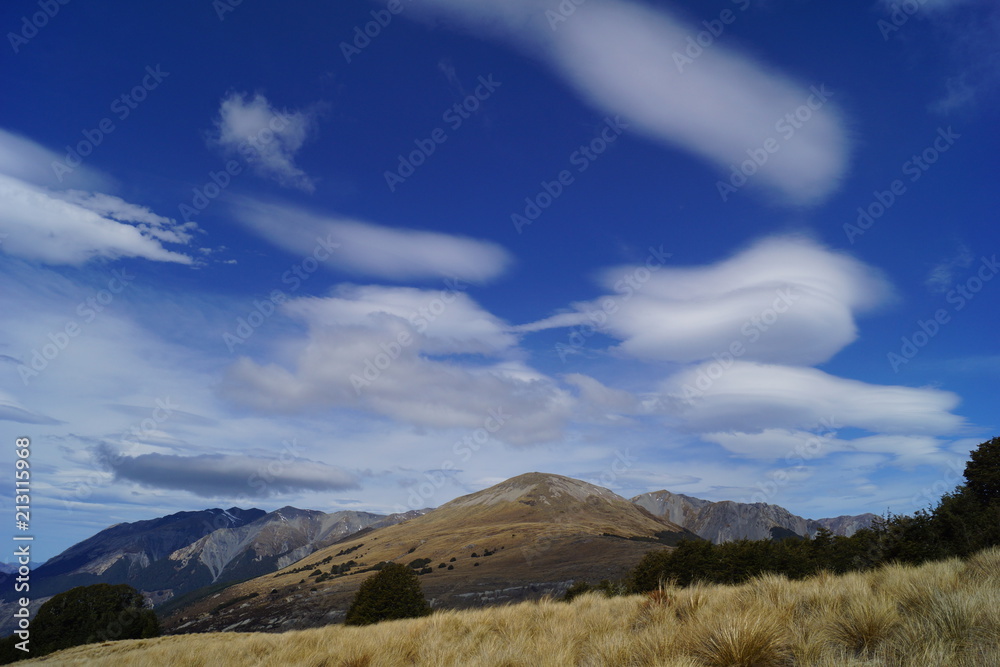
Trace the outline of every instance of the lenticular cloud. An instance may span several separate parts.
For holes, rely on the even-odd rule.
[[[799,82],[756,61],[747,54],[727,45],[725,27],[738,21],[750,3],[733,5],[725,23],[710,15],[719,27],[707,33],[704,24],[681,21],[667,12],[620,0],[591,0],[553,18],[553,3],[528,0],[488,3],[475,0],[427,0],[424,10],[457,17],[475,32],[495,35],[547,61],[585,100],[605,113],[623,114],[640,133],[691,153],[719,167],[719,182],[737,188],[765,185],[790,204],[817,204],[835,189],[847,166],[848,140],[832,91],[819,95],[823,81]],[[744,170],[743,162],[760,156]]]

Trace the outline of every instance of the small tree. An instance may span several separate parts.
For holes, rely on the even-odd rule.
[[[362,584],[347,613],[345,621],[346,625],[365,625],[387,620],[425,616],[431,612],[430,607],[425,598],[417,576],[411,568],[397,563],[387,563],[378,573],[367,578]]]
[[[33,655],[42,655],[66,648],[89,643],[121,639],[153,638],[161,633],[154,611],[145,608],[145,600],[139,592],[127,585],[96,584],[78,587],[54,596],[41,606],[32,624]]]

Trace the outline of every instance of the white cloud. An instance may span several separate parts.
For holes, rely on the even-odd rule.
[[[315,111],[298,111],[276,110],[263,95],[257,93],[251,99],[247,94],[233,92],[223,99],[215,123],[216,132],[210,139],[229,154],[238,154],[249,162],[260,177],[276,180],[280,185],[311,192],[315,189],[314,180],[295,164],[295,155],[303,145],[315,124]]]
[[[500,330],[499,322],[461,294],[443,309],[456,308],[456,315],[441,314],[428,323],[408,319],[410,308],[440,300],[440,291],[348,288],[329,301],[313,299],[290,301],[285,308],[288,313],[305,320],[308,326],[307,339],[284,343],[280,357],[287,359],[292,370],[275,363],[261,364],[243,357],[229,368],[220,390],[225,398],[257,410],[287,414],[315,412],[336,408],[358,409],[420,427],[474,430],[489,426],[488,417],[498,411],[509,417],[493,437],[516,445],[557,440],[572,410],[573,398],[550,379],[509,356],[484,363],[447,355],[502,352],[514,341]],[[481,323],[470,327],[461,321],[465,317]]]
[[[835,377],[817,369],[770,365],[735,360],[728,368],[715,360],[680,372],[668,378],[661,387],[667,411],[679,417],[689,429],[702,432],[732,431],[753,433],[769,429],[808,430],[818,428],[828,419],[841,427],[865,429],[874,433],[917,435],[953,433],[963,427],[963,419],[951,413],[960,400],[954,393],[936,389],[875,385],[859,381]]]
[[[704,26],[679,20],[665,11],[622,0],[596,0],[576,5],[567,20],[550,25],[545,11],[555,11],[555,4],[540,0],[488,3],[471,0],[433,0],[423,5],[459,18],[478,31],[497,34],[547,61],[589,102],[606,113],[621,113],[644,134],[693,153],[719,167],[728,179],[730,166],[748,159],[747,151],[761,148],[769,137],[780,144],[752,179],[770,185],[792,203],[817,203],[836,187],[848,164],[848,139],[835,102],[813,100],[815,108],[790,134],[777,124],[809,100],[811,83],[802,84],[759,63],[749,55],[725,44],[721,36],[692,61],[678,66],[674,54],[682,54]]]
[[[190,239],[191,222],[179,225],[169,220],[158,225],[144,224],[135,225],[96,213],[85,205],[91,201],[72,202],[72,196],[68,202],[62,194],[50,192],[13,178],[0,174],[0,233],[6,234],[1,247],[6,253],[50,264],[82,264],[95,257],[111,258],[138,257],[156,261],[190,264],[193,260],[188,256],[165,248],[162,242],[187,243]],[[147,209],[128,204],[117,198],[110,198],[126,206],[149,213]]]
[[[52,418],[32,411],[25,407],[12,396],[6,392],[0,391],[0,421],[10,421],[29,424],[56,424],[61,423],[57,420]]]
[[[426,354],[492,354],[502,352],[515,346],[518,340],[505,323],[483,309],[466,294],[451,288],[435,291],[404,287],[339,285],[331,297],[297,299],[286,304],[286,312],[319,327],[357,326],[377,326],[380,318],[391,317],[407,323],[422,335],[421,348]]]
[[[564,382],[577,389],[581,403],[581,413],[586,417],[613,422],[620,421],[622,416],[649,412],[648,408],[644,406],[640,398],[626,391],[609,387],[591,377],[573,372],[563,377]]]
[[[53,180],[46,176],[46,163],[54,154],[29,140],[0,130],[0,247],[5,253],[51,264],[82,264],[93,258],[140,257],[155,261],[192,263],[190,256],[163,247],[165,243],[184,245],[191,241],[191,233],[197,226],[193,223],[181,224],[111,195],[74,190],[56,191],[42,185]],[[102,183],[104,179],[82,170],[76,181],[90,185]]]
[[[233,199],[234,216],[244,225],[275,245],[295,254],[312,257],[317,249],[335,245],[331,255],[323,264],[324,268],[394,280],[436,278],[453,278],[478,282],[487,281],[500,276],[511,263],[511,255],[496,243],[436,232],[390,227],[368,222],[316,215],[298,208],[242,199]]]
[[[602,331],[622,340],[619,350],[641,359],[690,362],[731,354],[735,343],[740,348],[736,356],[744,360],[804,364],[823,363],[858,336],[854,315],[886,299],[890,288],[875,270],[852,258],[798,237],[768,238],[727,259],[710,266],[677,268],[659,266],[650,272],[643,266],[626,266],[604,272],[602,283],[613,294],[573,306],[577,313],[565,313],[517,329],[523,331],[603,322]]]
[[[112,179],[84,164],[71,169],[65,164],[65,155],[60,155],[23,136],[9,132],[0,127],[0,173],[38,186],[57,188],[73,187],[100,190],[112,189]]]
[[[756,433],[736,432],[709,433],[701,436],[702,440],[716,443],[733,453],[747,458],[782,461],[792,465],[823,459],[832,454],[845,452],[890,455],[896,465],[908,466],[918,463],[925,464],[946,462],[954,456],[946,453],[946,443],[932,436],[920,435],[891,434],[867,436],[850,439],[838,438],[834,432],[820,434],[798,430],[770,428]]]

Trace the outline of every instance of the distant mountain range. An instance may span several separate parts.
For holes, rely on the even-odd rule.
[[[776,539],[810,536],[822,527],[844,536],[871,524],[872,514],[809,521],[775,505],[708,501],[662,490],[626,499],[604,488],[559,475],[528,473],[430,510],[388,515],[351,511],[329,513],[287,507],[268,513],[258,509],[209,509],[114,525],[75,545],[33,570],[30,590],[36,605],[50,596],[76,586],[103,583],[133,585],[157,606],[167,603],[185,608],[174,616],[174,625],[196,630],[223,629],[242,622],[241,629],[273,629],[316,625],[339,619],[360,579],[355,575],[381,561],[418,562],[426,593],[442,606],[471,606],[561,592],[574,580],[622,577],[648,550],[700,537],[717,543],[737,539]],[[227,584],[248,580],[222,595],[268,594],[270,621],[263,624],[251,611],[239,618],[218,618],[202,609],[198,620],[191,620],[188,599],[211,591],[213,603]],[[1,599],[12,602],[10,569],[0,570]],[[9,633],[9,614],[4,613],[0,635]]]
[[[836,535],[850,536],[860,529],[869,527],[876,515],[868,514],[811,520],[794,515],[780,506],[763,503],[746,504],[729,501],[713,502],[663,490],[634,496],[631,501],[655,515],[679,524],[716,544],[741,539],[759,540],[764,539],[781,539],[789,537],[813,537],[820,528],[826,528]]]
[[[272,572],[336,541],[365,529],[386,526],[422,513],[417,511],[389,516],[364,512],[346,511],[330,513],[286,507],[270,513],[257,509],[242,510],[236,507],[177,513],[151,520],[116,524],[73,546],[33,570],[31,577],[31,598],[36,602],[73,587],[99,583],[128,584],[143,592],[156,606],[178,595],[210,585],[242,580]],[[0,588],[7,603],[12,600],[11,575],[0,573]],[[0,635],[8,632],[9,614],[0,618]]]

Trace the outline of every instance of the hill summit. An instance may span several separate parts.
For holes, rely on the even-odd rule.
[[[242,630],[278,630],[315,626],[340,620],[361,583],[379,563],[391,561],[409,565],[421,574],[422,589],[436,607],[469,607],[560,594],[574,581],[622,578],[650,550],[677,543],[681,538],[697,539],[696,535],[676,524],[657,517],[607,489],[565,476],[535,472],[514,477],[478,492],[455,499],[417,518],[348,538],[317,552],[278,572],[232,586],[221,593],[178,610],[165,624],[176,631]]]

